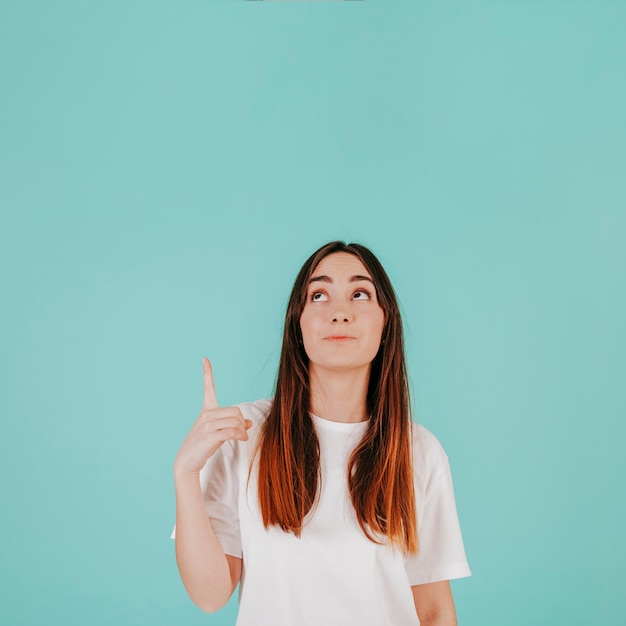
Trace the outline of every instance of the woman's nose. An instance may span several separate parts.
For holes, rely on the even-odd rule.
[[[342,322],[350,322],[350,316],[346,310],[342,308],[337,308],[332,314],[331,318],[333,323]]]

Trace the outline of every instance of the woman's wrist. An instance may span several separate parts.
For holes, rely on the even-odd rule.
[[[176,488],[183,487],[200,486],[199,476],[199,472],[195,472],[187,469],[174,467],[174,480]]]

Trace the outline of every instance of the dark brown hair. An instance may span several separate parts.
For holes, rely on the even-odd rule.
[[[310,413],[309,361],[301,341],[300,319],[306,302],[309,280],[320,261],[330,254],[344,252],[356,256],[370,273],[375,287],[378,301],[385,314],[381,346],[372,363],[367,396],[367,409],[370,417],[366,432],[352,454],[346,469],[350,495],[360,527],[369,539],[379,544],[383,536],[406,553],[416,553],[418,549],[416,506],[413,488],[410,405],[404,353],[402,322],[394,290],[382,265],[370,250],[360,244],[335,241],[323,246],[309,257],[297,275],[287,308],[282,347],[274,398],[260,435],[258,494],[264,526],[277,525],[284,531],[300,536],[304,518],[315,504],[320,480],[319,442]]]

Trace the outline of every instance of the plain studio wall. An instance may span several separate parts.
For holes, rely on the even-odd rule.
[[[298,267],[317,246],[336,238],[365,243],[377,253],[391,276],[403,308],[415,417],[439,437],[450,458],[465,545],[473,577],[452,583],[460,625],[621,626],[625,584],[624,500],[626,259],[626,5],[618,2],[275,3],[255,2],[2,2],[0,6],[0,255],[2,278],[0,389],[2,492],[0,623],[15,626],[235,624],[237,598],[212,616],[192,605],[178,576],[170,533],[174,520],[173,459],[203,400],[201,357],[211,357],[221,404],[271,397],[286,301]]]

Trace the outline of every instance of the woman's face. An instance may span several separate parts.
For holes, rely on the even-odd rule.
[[[377,299],[377,295],[370,275],[361,261],[354,255],[344,252],[338,252],[325,257],[313,271],[308,287],[306,302],[300,320],[303,343],[310,362],[310,367],[338,371],[369,367],[379,349],[386,316]]]

